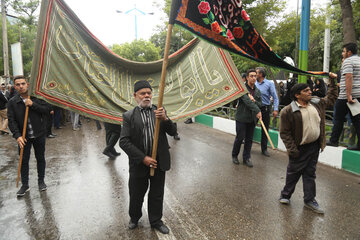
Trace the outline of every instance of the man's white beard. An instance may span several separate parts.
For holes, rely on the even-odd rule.
[[[138,106],[142,108],[146,108],[152,106],[152,99],[143,99],[142,101],[138,102]],[[145,103],[145,100],[150,100],[150,102],[149,103]]]

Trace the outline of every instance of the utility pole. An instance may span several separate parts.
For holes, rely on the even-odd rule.
[[[4,76],[6,80],[6,83],[9,83],[10,74],[9,73],[9,58],[8,47],[7,28],[6,13],[6,9],[5,4],[6,0],[1,0],[1,8],[2,18],[2,22],[3,48],[3,52],[4,70]]]
[[[330,22],[331,20],[329,14],[326,18],[326,26],[324,40],[324,52],[323,67],[323,71],[325,72],[329,72],[330,54]]]
[[[308,56],[309,36],[310,15],[310,6],[311,0],[302,0],[301,22],[300,29],[300,39],[299,60],[299,69],[306,71],[308,70]],[[298,79],[299,84],[300,83],[306,83],[307,77],[303,75],[301,75]]]
[[[298,37],[298,28],[299,12],[299,0],[297,0],[297,4],[296,19],[296,30],[295,47],[295,67],[298,67],[298,54],[299,50]]]

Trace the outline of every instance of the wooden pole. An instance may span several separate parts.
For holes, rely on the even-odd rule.
[[[168,59],[170,48],[170,42],[173,25],[174,24],[169,24],[168,27],[164,55],[162,69],[161,78],[159,88],[159,96],[158,101],[157,108],[161,108],[162,107],[164,91],[165,86],[165,82],[167,71]],[[155,125],[154,136],[152,152],[152,158],[156,160],[158,143],[159,132],[160,124],[160,120],[156,118]],[[154,168],[150,168],[150,176],[154,176],[155,170]]]
[[[259,120],[266,135],[270,143],[273,150],[275,149],[274,145],[273,144],[266,128],[262,120],[260,118]]]
[[[27,124],[29,108],[27,105],[25,112],[24,123],[22,135],[22,137],[25,141],[26,134]],[[19,165],[18,168],[17,180],[16,187],[18,187],[18,186],[20,175],[22,163],[24,148],[23,146],[20,151]],[[30,97],[29,95],[27,99],[30,99]]]

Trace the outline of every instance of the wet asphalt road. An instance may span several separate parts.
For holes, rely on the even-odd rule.
[[[253,144],[252,160],[255,167],[251,169],[241,165],[234,165],[231,161],[231,152],[234,136],[195,123],[187,125],[179,123],[180,142],[169,138],[172,157],[172,168],[167,174],[164,205],[164,221],[171,230],[170,235],[163,235],[151,229],[147,219],[146,200],[143,210],[143,216],[137,229],[128,231],[128,162],[126,154],[121,151],[122,155],[115,160],[109,160],[102,152],[105,145],[105,130],[96,131],[95,121],[88,122],[83,121],[84,125],[80,131],[76,132],[71,130],[70,126],[54,131],[58,136],[54,139],[47,139],[46,148],[46,182],[49,190],[40,193],[37,188],[36,162],[33,154],[30,161],[30,192],[22,198],[16,199],[16,182],[18,155],[16,141],[11,136],[0,136],[0,239],[10,240],[27,239],[360,239],[360,191],[359,176],[319,164],[317,172],[317,200],[325,211],[325,215],[318,215],[303,207],[302,196],[302,184],[300,180],[289,206],[280,205],[278,199],[284,180],[287,163],[287,157],[285,153],[270,150],[271,158],[261,156],[259,144]]]

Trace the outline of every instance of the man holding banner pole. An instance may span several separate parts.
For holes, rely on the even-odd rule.
[[[130,216],[129,229],[135,229],[142,214],[142,207],[144,196],[149,187],[148,200],[148,215],[151,226],[164,234],[169,233],[169,229],[162,221],[163,202],[165,179],[165,172],[170,169],[170,157],[169,146],[166,133],[173,136],[177,133],[176,126],[166,115],[164,108],[158,108],[152,104],[152,88],[148,81],[142,80],[135,83],[134,88],[134,97],[138,105],[133,109],[123,114],[123,126],[120,139],[120,146],[129,157],[129,192],[130,196],[129,213]],[[157,156],[155,160],[151,156],[154,143],[154,135],[155,119],[161,120],[160,125],[158,141]],[[150,176],[150,168],[156,169],[154,176]]]
[[[261,95],[260,90],[256,88],[255,84],[256,80],[256,73],[255,69],[249,69],[247,72],[247,81],[246,86],[249,93],[248,95],[244,95],[238,100],[238,104],[236,113],[235,117],[236,123],[236,137],[234,141],[232,153],[232,160],[234,164],[239,164],[238,157],[243,139],[244,141],[243,160],[243,164],[249,167],[254,167],[250,160],[251,153],[252,141],[257,120],[260,119],[261,121],[262,114],[260,108],[262,104],[261,101]]]
[[[46,128],[46,123],[45,116],[49,111],[47,103],[34,97],[29,98],[28,91],[29,84],[26,80],[24,76],[16,76],[14,79],[15,88],[19,94],[13,97],[8,104],[8,113],[9,127],[21,150],[23,151],[23,159],[20,158],[21,179],[22,185],[20,189],[17,193],[18,198],[24,196],[29,190],[29,163],[31,148],[33,145],[37,162],[38,182],[39,191],[44,191],[47,187],[44,181],[45,175],[45,150]],[[28,107],[28,118],[25,122],[26,116],[25,111]],[[26,128],[24,136],[22,134],[24,128]],[[24,126],[24,122],[27,124]]]

